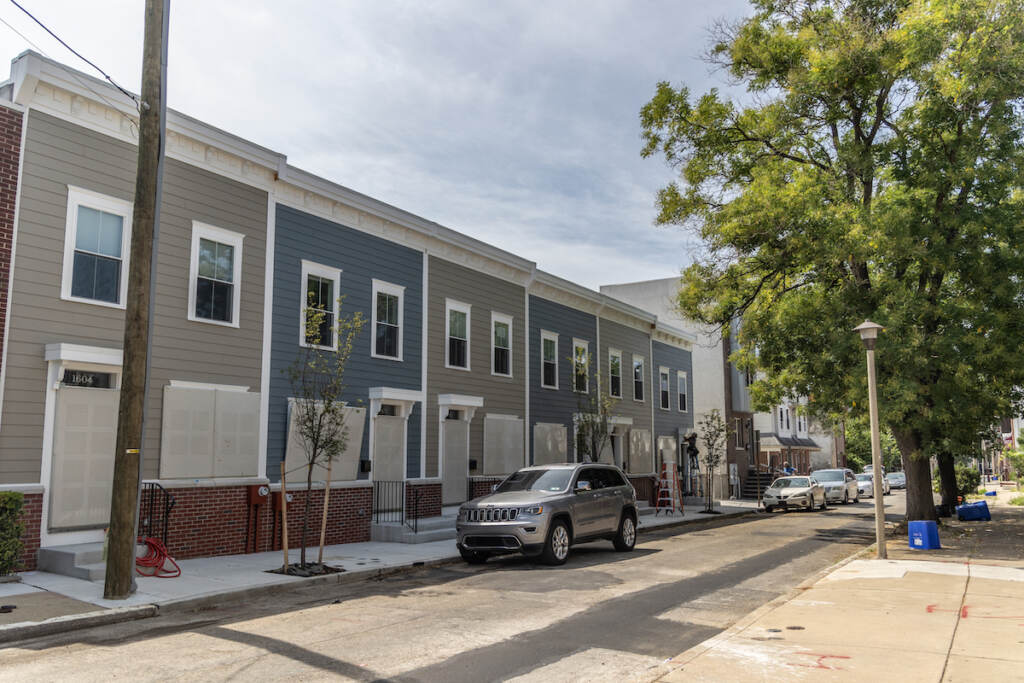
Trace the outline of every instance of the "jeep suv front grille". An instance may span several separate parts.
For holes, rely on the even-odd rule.
[[[510,508],[487,507],[468,510],[468,522],[495,522],[514,521],[518,517],[519,509],[514,507]]]

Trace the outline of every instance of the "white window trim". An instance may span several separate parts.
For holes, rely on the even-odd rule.
[[[631,359],[631,380],[633,400],[637,402],[644,403],[646,399],[645,362],[645,358],[642,356],[633,356]],[[635,368],[635,364],[638,360],[640,364],[641,374],[641,384],[644,389],[645,398],[637,398],[636,393]]]
[[[589,350],[589,342],[578,338],[573,338],[572,353],[572,389],[574,393],[578,393],[589,394],[589,365],[590,361]],[[584,371],[585,389],[581,391],[576,388],[576,361],[578,349],[582,349],[584,353],[585,363]]]
[[[370,339],[370,355],[374,358],[402,362],[404,358],[404,297],[405,287],[377,279],[372,279],[371,316],[372,321]],[[379,293],[393,295],[398,297],[398,356],[383,355],[376,352],[376,326],[378,322],[377,313],[377,297]]]
[[[240,298],[242,287],[241,273],[242,269],[244,235],[193,220],[189,277],[189,293],[187,319],[190,321],[227,327],[239,328],[241,315],[240,306]],[[233,246],[233,279],[232,322],[227,322],[197,317],[195,313],[197,290],[199,246],[202,238]]]
[[[339,302],[341,269],[331,267],[302,259],[301,264],[299,332],[299,346],[306,348],[316,348],[333,351],[337,351],[337,329],[339,314]],[[334,284],[334,295],[332,305],[334,324],[331,331],[331,341],[330,345],[316,344],[307,344],[306,339],[306,329],[305,312],[308,305],[308,279],[310,275],[332,280]]]
[[[689,411],[690,398],[688,394],[688,374],[684,371],[677,371],[677,408],[679,412],[688,413]],[[686,407],[684,408],[679,402],[679,396],[683,394],[686,398]]]
[[[68,190],[67,211],[65,231],[64,258],[62,271],[61,292],[61,299],[111,308],[126,309],[133,203],[69,185]],[[74,255],[77,231],[78,206],[83,206],[118,215],[123,219],[122,230],[121,265],[119,301],[115,303],[74,296],[71,293],[72,287]]]
[[[513,317],[505,314],[492,311],[491,316],[491,374],[494,376],[512,378],[513,374]],[[496,323],[504,323],[508,325],[509,333],[509,344],[508,348],[509,356],[509,370],[508,374],[496,372],[494,363],[495,351],[494,332]]]
[[[622,386],[623,380],[622,375],[623,371],[622,354],[622,350],[610,348],[608,354],[608,358],[609,396],[620,399],[622,398]],[[619,394],[612,393],[612,385],[611,381],[612,375],[612,358],[617,358],[619,362],[619,377],[620,381],[619,390]]]
[[[559,371],[558,344],[559,334],[541,329],[540,358],[540,384],[542,388],[558,390],[559,386]],[[555,357],[554,361],[555,367],[555,385],[549,385],[544,383],[544,340],[550,340],[554,342],[555,346]]]
[[[659,384],[658,388],[659,394],[659,402],[658,400],[659,409],[666,411],[671,410],[671,376],[669,368],[665,366],[659,366],[659,371],[658,380]],[[661,403],[661,380],[663,376],[665,380],[668,406],[663,406]]]
[[[471,305],[466,303],[451,299],[446,298],[445,313],[445,337],[444,341],[445,351],[445,368],[468,372],[471,371]],[[455,366],[450,364],[449,352],[450,326],[450,313],[452,310],[464,312],[466,316],[466,366]]]

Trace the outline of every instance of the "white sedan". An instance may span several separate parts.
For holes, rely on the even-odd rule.
[[[777,508],[797,508],[809,510],[816,508],[826,509],[826,496],[824,487],[813,477],[803,476],[788,476],[776,479],[764,492],[763,500],[766,512],[770,512]]]

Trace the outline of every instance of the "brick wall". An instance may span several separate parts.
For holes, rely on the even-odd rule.
[[[494,485],[499,484],[504,480],[504,477],[474,477],[470,479],[470,500],[490,494]]]
[[[646,476],[629,476],[628,478],[636,493],[637,502],[647,501],[652,507],[656,502],[656,491],[657,493],[656,479],[652,476],[648,475]]]
[[[175,499],[168,528],[168,550],[173,557],[181,559],[281,549],[282,540],[280,514],[270,503],[249,509],[247,486],[168,489]],[[333,544],[370,541],[371,487],[333,488],[330,495],[326,543]],[[296,548],[300,545],[306,492],[302,490],[289,490],[293,500],[288,507],[289,547]],[[307,548],[318,545],[323,506],[324,489],[314,489],[310,495],[310,522],[307,533]],[[142,499],[141,516],[146,519],[148,498]],[[159,537],[162,528],[158,521],[154,535]]]
[[[24,531],[22,537],[23,549],[21,557],[21,571],[31,571],[36,569],[38,552],[40,544],[40,534],[42,503],[43,493],[24,494],[24,502],[20,521],[24,524]],[[0,111],[4,111],[1,106]]]
[[[8,311],[8,290],[14,227],[14,214],[22,130],[22,113],[0,105],[0,331],[4,327]],[[0,335],[0,359],[2,356],[4,339]]]
[[[441,515],[442,509],[442,483],[428,483],[422,484],[408,483],[405,488],[406,504],[406,518],[410,519],[432,517]],[[418,503],[415,497],[419,494]]]

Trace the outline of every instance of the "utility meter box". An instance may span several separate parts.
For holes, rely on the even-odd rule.
[[[248,498],[250,505],[261,505],[269,502],[270,490],[269,485],[265,484],[261,484],[259,485],[249,485],[248,490],[249,495]]]

